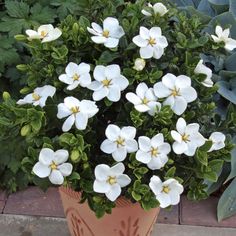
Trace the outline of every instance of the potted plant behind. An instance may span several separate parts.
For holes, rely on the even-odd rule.
[[[217,131],[217,123],[215,119],[215,106],[212,97],[217,91],[211,69],[205,65],[200,55],[209,55],[226,54],[235,48],[235,41],[229,37],[220,37],[221,29],[216,25],[216,36],[202,33],[204,26],[197,17],[188,18],[186,14],[167,4],[159,3],[145,5],[144,1],[108,3],[113,7],[104,8],[106,0],[92,5],[88,4],[87,13],[77,19],[69,15],[56,29],[51,25],[44,25],[26,31],[27,37],[18,34],[17,39],[24,41],[32,56],[29,64],[19,65],[18,69],[25,72],[25,86],[20,92],[27,95],[16,102],[18,107],[42,112],[42,117],[35,118],[34,127],[40,121],[40,127],[35,135],[31,125],[23,123],[21,133],[29,143],[29,156],[21,162],[25,170],[31,172],[34,183],[46,189],[50,184],[61,185],[60,192],[71,235],[75,236],[82,235],[137,235],[150,235],[160,208],[168,208],[179,203],[181,195],[185,189],[189,199],[197,200],[207,198],[206,186],[204,180],[216,181],[224,161],[230,154],[232,147],[230,140],[222,133]],[[224,48],[230,42],[231,47]]]

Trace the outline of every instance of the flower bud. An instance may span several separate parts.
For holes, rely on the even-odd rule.
[[[133,69],[137,70],[138,71],[142,71],[144,68],[146,64],[145,60],[141,58],[137,58],[135,61]]]
[[[15,35],[14,38],[19,41],[24,41],[28,38],[24,35],[20,34],[19,35]]]
[[[79,26],[78,23],[74,23],[72,29],[75,34],[77,34],[79,30]]]
[[[32,90],[28,87],[25,87],[21,89],[20,92],[22,94],[27,94]]]
[[[78,150],[74,149],[71,153],[70,157],[72,162],[75,163],[79,162],[80,160],[80,154]]]
[[[25,64],[20,64],[15,67],[20,71],[24,71],[28,70],[28,66]]]
[[[2,96],[4,101],[5,101],[11,98],[10,94],[9,93],[5,91],[5,93],[4,91]]]
[[[28,124],[24,126],[21,128],[21,136],[27,136],[31,131],[31,126]]]

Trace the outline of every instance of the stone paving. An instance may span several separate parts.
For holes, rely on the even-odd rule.
[[[59,194],[56,188],[51,188],[45,193],[37,187],[29,187],[28,189],[12,194],[7,197],[6,194],[0,191],[0,236],[45,236],[50,235],[65,236],[69,235]],[[236,236],[236,216],[230,218],[219,223],[216,218],[216,209],[218,198],[212,196],[210,199],[198,202],[189,202],[185,196],[183,196],[179,205],[174,207],[171,211],[162,210],[158,218],[158,223],[155,227],[153,236],[165,236],[169,235],[178,236],[232,236]]]

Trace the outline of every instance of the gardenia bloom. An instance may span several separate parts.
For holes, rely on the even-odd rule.
[[[161,181],[159,177],[154,175],[150,180],[149,186],[155,195],[157,200],[159,201],[160,205],[161,208],[165,208],[171,205],[176,205],[179,203],[180,199],[180,193],[181,195],[184,189],[182,185],[176,180],[172,178],[169,179],[164,182]]]
[[[168,43],[166,37],[162,36],[162,32],[160,27],[152,27],[149,31],[148,29],[144,27],[140,27],[139,35],[138,35],[133,38],[133,42],[139,47],[140,47],[140,54],[141,58],[148,59],[154,57],[155,59],[159,59],[164,54],[164,50],[168,45]]]
[[[68,117],[65,121],[62,128],[63,132],[65,132],[69,131],[74,123],[75,123],[76,128],[80,130],[84,130],[86,128],[88,121],[88,119],[94,116],[98,111],[98,109],[94,101],[84,100],[80,101],[77,99],[73,97],[67,97],[64,99],[64,103],[60,103],[58,106],[58,110],[57,117],[60,119],[67,117]]]
[[[33,171],[38,177],[43,178],[49,177],[50,182],[56,185],[62,185],[64,181],[64,177],[71,175],[73,167],[71,163],[65,163],[68,159],[69,155],[68,151],[63,149],[58,150],[55,152],[51,149],[47,148],[43,148],[40,152],[39,157],[39,162],[36,163],[33,168]]]
[[[148,167],[153,170],[159,169],[161,168],[167,163],[168,159],[167,155],[171,150],[170,146],[168,143],[164,142],[164,138],[162,133],[156,135],[151,139],[145,136],[143,136],[139,137],[138,141],[139,145],[139,149],[136,154],[136,159],[141,162],[147,164]]]
[[[63,74],[59,76],[59,80],[69,85],[67,88],[68,90],[72,90],[79,86],[79,85],[82,87],[87,87],[91,82],[91,77],[89,73],[90,71],[90,65],[85,63],[81,63],[78,65],[72,62],[70,62],[67,66],[65,70],[67,74]]]
[[[41,42],[43,43],[53,41],[60,37],[62,33],[60,29],[58,28],[54,28],[53,25],[49,24],[45,25],[41,25],[38,29],[37,31],[31,30],[26,30],[26,34],[30,37],[27,38],[30,40],[35,39],[39,39],[43,40]]]
[[[94,81],[87,87],[95,92],[93,94],[93,98],[96,102],[101,100],[105,97],[107,97],[109,101],[115,102],[119,101],[121,96],[121,91],[125,90],[129,84],[128,80],[122,75],[120,69],[119,65],[114,64],[107,66],[99,65],[95,67],[94,72],[93,74],[96,81]]]
[[[33,93],[31,93],[25,96],[24,99],[21,99],[16,103],[20,105],[28,104],[32,104],[35,106],[39,105],[40,107],[44,107],[47,99],[49,97],[53,97],[56,91],[56,88],[50,85],[44,85],[46,86],[36,88]]]
[[[94,182],[93,188],[95,192],[100,193],[105,193],[106,197],[111,201],[114,201],[120,196],[121,192],[121,188],[126,186],[130,184],[131,180],[126,174],[123,174],[125,167],[123,163],[119,163],[112,167],[107,166],[109,165],[101,164],[96,166],[95,171],[95,175],[96,179]]]
[[[154,91],[155,95],[159,98],[163,98],[167,97],[163,104],[165,105],[169,105],[174,112],[175,114],[180,115],[186,110],[187,106],[187,104],[194,101],[197,97],[197,93],[193,87],[191,87],[191,79],[185,75],[181,75],[177,77],[175,75],[168,73],[162,78],[162,82],[159,82],[154,85]]]
[[[111,17],[107,17],[103,22],[103,29],[101,26],[94,22],[90,25],[92,25],[92,28],[87,27],[87,29],[91,34],[96,35],[91,37],[92,41],[93,41],[98,44],[104,44],[104,46],[110,48],[114,48],[118,46],[119,40],[124,34],[125,34],[123,29],[119,24],[118,20],[115,18]]]
[[[105,133],[107,139],[102,142],[101,147],[100,147],[102,151],[108,154],[112,154],[112,156],[116,162],[122,161],[126,158],[127,154],[128,153],[132,153],[137,151],[138,149],[138,145],[136,140],[134,139],[136,134],[136,128],[130,126],[124,127],[121,130],[118,126],[111,124],[107,126]]]
[[[188,156],[193,156],[195,153],[197,148],[205,144],[205,139],[199,132],[199,124],[195,123],[189,124],[187,125],[185,120],[183,118],[179,118],[177,122],[176,127],[177,131],[173,130],[171,131],[171,135],[172,137],[175,141],[172,146],[175,153],[178,154],[183,154],[183,153]]]
[[[224,42],[225,44],[224,48],[227,50],[231,51],[235,49],[236,47],[236,40],[235,40],[231,38],[229,38],[230,31],[229,28],[228,28],[224,30],[223,30],[221,26],[216,26],[215,32],[217,36],[213,35],[211,35],[211,36],[216,43]]]
[[[202,82],[203,85],[207,87],[212,87],[213,85],[213,81],[211,80],[212,74],[212,70],[203,64],[203,60],[200,60],[197,65],[194,71],[195,74],[202,74],[206,75],[206,79]]]
[[[133,69],[135,69],[137,71],[142,71],[145,67],[146,63],[144,59],[140,58],[137,58],[135,61]]]
[[[136,90],[136,94],[131,92],[127,93],[126,96],[127,100],[134,104],[135,105],[135,109],[139,111],[140,112],[147,112],[151,115],[153,116],[157,110],[160,110],[161,106],[162,105],[158,102],[157,101],[157,97],[154,95],[153,88],[148,88],[146,84],[145,83],[141,83],[137,86]]]
[[[207,151],[210,152],[215,150],[219,150],[225,147],[225,140],[226,138],[224,134],[220,132],[214,132],[210,135],[209,140],[212,141],[212,147]]]
[[[168,11],[165,5],[161,3],[156,3],[153,5],[150,3],[148,3],[148,7],[152,8],[152,9],[155,15],[156,14],[157,14],[161,16],[164,16]],[[151,16],[153,15],[149,12],[143,9],[141,12],[143,12],[141,13],[147,16]]]

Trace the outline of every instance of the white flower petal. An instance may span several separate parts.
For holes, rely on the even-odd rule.
[[[110,172],[110,168],[109,166],[104,164],[99,164],[101,165],[97,165],[95,168],[95,176],[97,180],[106,182],[107,178],[108,177]]]
[[[132,42],[133,40],[133,43],[137,45],[139,47],[146,47],[148,44],[148,40],[143,38],[139,35],[138,35],[134,37],[133,36]]]
[[[161,193],[157,195],[156,198],[160,203],[160,208],[165,208],[171,205],[171,200],[169,195],[165,193]]]
[[[193,156],[195,154],[197,147],[197,145],[193,142],[195,141],[190,141],[192,142],[188,142],[187,145],[187,150],[183,153],[188,156]]]
[[[178,87],[176,88],[184,89],[182,88],[187,88],[191,86],[191,78],[187,76],[183,75],[181,75],[177,77],[175,83],[175,85]]]
[[[156,38],[162,35],[162,32],[160,27],[152,27],[149,32],[150,36],[150,37],[155,38]]]
[[[104,44],[107,40],[107,38],[103,36],[92,36],[91,38],[93,42],[97,43],[98,44]]]
[[[93,190],[98,193],[107,193],[110,189],[110,184],[109,184],[105,181],[103,181],[95,180],[93,186]]]
[[[156,148],[164,143],[164,137],[162,133],[160,133],[156,135],[151,139],[151,146],[155,148]]]
[[[113,157],[115,161],[119,162],[123,161],[126,157],[127,155],[127,151],[125,147],[120,147],[116,149],[116,151],[112,153],[112,157]]]
[[[105,77],[111,79],[115,78],[120,76],[121,70],[120,71],[120,66],[116,64],[111,64],[113,65],[106,66],[105,69]]]
[[[196,90],[192,87],[189,87],[181,89],[181,94],[187,102],[188,103],[192,102],[197,99],[197,94]]]
[[[149,169],[154,170],[161,169],[168,161],[168,157],[166,156],[162,156],[162,158],[160,158],[159,156],[157,157],[152,158],[150,162],[148,164],[147,162],[147,167],[148,165]]]
[[[121,192],[121,188],[119,184],[113,184],[115,185],[111,185],[110,190],[106,193],[105,194],[107,198],[111,201],[114,201],[120,196]]]
[[[135,105],[135,109],[140,112],[146,112],[150,110],[149,106],[148,106],[144,104],[138,104],[140,105]]]
[[[71,115],[72,112],[71,111],[68,107],[66,107],[64,103],[60,103],[58,106],[58,110],[57,117],[60,119],[64,118],[70,115]]]
[[[74,81],[73,83],[68,86],[67,85],[67,90],[71,90],[70,91],[78,87],[79,85],[79,81]]]
[[[186,109],[187,108],[187,104],[186,100],[182,97],[178,97],[178,95],[175,99],[175,102],[173,108],[172,106],[172,110],[173,110],[175,114],[179,115],[183,114],[183,113]]]
[[[75,121],[75,116],[74,115],[70,115],[65,121],[63,124],[62,128],[63,132],[66,132],[70,130],[73,125]]]
[[[180,201],[180,197],[179,193],[178,193],[175,191],[170,191],[169,194],[171,201],[171,205],[177,205]]]
[[[103,31],[103,30],[101,26],[94,22],[91,24],[91,25],[93,29],[97,32],[101,34]]]
[[[182,118],[179,118],[176,124],[176,128],[178,132],[182,135],[185,133],[186,127],[187,125],[185,120],[181,117]]]
[[[47,148],[43,148],[40,152],[39,157],[39,162],[40,162],[45,165],[49,166],[52,162],[54,159],[54,151],[51,149]]]
[[[62,175],[66,177],[67,176],[71,175],[73,168],[72,164],[70,163],[64,163],[58,166],[58,170],[60,171]]]
[[[162,82],[166,87],[170,89],[174,89],[176,80],[177,79],[176,76],[170,73],[167,73],[164,77],[163,75]]]
[[[95,91],[100,90],[103,86],[103,84],[101,82],[97,81],[93,81],[86,87],[89,89]]]
[[[113,101],[111,102],[116,102],[120,100],[121,96],[121,92],[119,87],[117,85],[113,85],[109,88],[109,92],[107,96],[108,100]]]
[[[93,100],[95,101],[99,101],[103,99],[104,97],[108,96],[109,92],[109,91],[106,87],[102,87],[98,90],[94,91],[93,96]]]
[[[77,129],[81,130],[85,130],[88,122],[88,115],[81,112],[80,112],[76,114],[75,119],[75,124]]]
[[[123,163],[117,163],[117,164],[111,167],[110,170],[110,174],[113,175],[118,176],[122,174],[125,170],[125,167]]]
[[[38,177],[43,178],[48,177],[50,175],[51,169],[48,165],[45,165],[40,162],[38,162],[34,165],[33,169],[33,173],[37,175]]]
[[[129,84],[129,80],[128,82],[127,78],[122,75],[119,75],[119,76],[113,79],[113,83],[119,87],[121,91],[125,90],[128,86]]]
[[[160,192],[161,194],[162,188],[162,182],[158,176],[153,175],[150,180],[149,186],[155,195],[159,194]]]
[[[79,74],[80,76],[84,74],[88,74],[90,71],[90,65],[86,63],[83,63],[83,62],[78,65]]]
[[[64,178],[62,174],[59,170],[52,170],[51,174],[49,175],[49,179],[52,184],[58,185],[62,185],[64,181]]]
[[[72,77],[76,74],[80,75],[79,74],[79,67],[76,63],[70,62],[67,66],[65,70],[67,75],[70,77]]]
[[[80,110],[82,113],[87,115],[88,117],[89,118],[93,117],[99,110],[95,102],[88,100],[82,100],[80,104]]]
[[[146,152],[139,150],[138,150],[136,154],[136,159],[141,162],[145,164],[149,163],[150,162],[152,158],[150,152]]]
[[[136,93],[139,97],[143,99],[145,97],[146,93],[148,90],[148,85],[147,87],[146,83],[143,82],[139,84],[136,89]]]
[[[131,180],[127,175],[123,174],[118,176],[117,177],[117,183],[121,186],[119,187],[124,187],[130,184]]]
[[[149,39],[150,37],[149,30],[145,27],[141,26],[139,32],[140,36],[144,39]]]
[[[225,49],[231,51],[235,49],[236,47],[236,40],[229,38],[228,38],[225,44]]]
[[[129,93],[126,94],[126,98],[127,100],[135,105],[137,105],[141,103],[142,102],[140,98],[134,93],[129,92]]]
[[[144,47],[140,48],[140,54],[141,58],[146,59],[152,58],[154,53],[154,48],[150,45],[146,46],[148,47]]]
[[[116,48],[118,46],[119,40],[119,39],[108,37],[110,38],[106,38],[108,39],[104,42],[104,46],[108,48]]]
[[[42,43],[54,41],[55,40],[61,36],[62,32],[59,28],[56,28],[54,29],[50,32],[48,34],[44,39],[43,37]]]
[[[70,109],[74,107],[79,107],[80,106],[80,102],[77,98],[70,96],[68,98],[67,96],[64,100],[64,102],[65,106],[69,108]]]
[[[221,37],[223,33],[223,30],[221,26],[217,25],[215,29],[215,32],[218,37]]]
[[[54,163],[58,165],[63,163],[67,161],[69,157],[69,154],[67,150],[61,149],[59,150],[58,150],[54,153],[54,157],[53,159]]]
[[[172,138],[176,141],[180,143],[181,141],[182,143],[182,136],[179,134],[181,133],[179,133],[174,130],[172,130],[171,133]]]
[[[134,139],[136,135],[136,128],[131,126],[127,126],[122,128],[120,133],[121,137],[124,137],[126,139]]]
[[[147,11],[143,9],[142,11],[141,9],[142,14],[146,16],[152,16],[152,14]]]
[[[138,149],[138,145],[137,141],[133,139],[134,140],[126,140],[126,148],[128,153],[132,153],[137,151]]]
[[[74,80],[73,81],[72,77],[70,77],[66,74],[63,74],[59,76],[59,80],[67,84],[72,84]]]
[[[139,148],[143,151],[145,152],[149,152],[151,148],[151,142],[150,138],[149,138],[145,136],[140,136],[138,139]]]
[[[106,78],[105,71],[106,67],[102,65],[97,65],[94,70],[93,75],[95,79],[95,80],[100,81],[104,80]]]
[[[167,87],[161,82],[159,82],[155,84],[154,87],[154,92],[157,97],[160,98],[168,97],[171,93],[171,90]]]
[[[103,141],[100,147],[101,150],[106,153],[109,154],[113,153],[117,148],[117,146],[115,142],[113,141],[111,141],[107,139]]]
[[[186,143],[184,142],[178,143],[180,142],[174,142],[172,146],[173,149],[176,154],[181,154],[185,153],[188,149],[188,147]]]
[[[106,129],[105,134],[108,139],[112,141],[116,141],[119,135],[120,135],[120,131],[121,131],[119,127],[115,125],[111,124],[109,125],[108,125]]]

